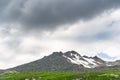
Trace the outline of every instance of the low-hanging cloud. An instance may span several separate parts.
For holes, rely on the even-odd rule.
[[[8,1],[4,1],[2,2],[6,4],[2,11],[2,14],[0,16],[2,20],[0,20],[0,22],[5,23],[9,23],[14,24],[16,23],[20,25],[22,29],[29,30],[37,29],[39,28],[41,30],[49,30],[56,29],[58,25],[69,24],[73,23],[79,20],[88,20],[96,16],[98,16],[98,14],[105,12],[109,10],[114,9],[119,7],[120,1],[118,0],[11,0],[11,3],[10,0],[6,0]]]

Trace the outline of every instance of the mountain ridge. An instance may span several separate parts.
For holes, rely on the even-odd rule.
[[[43,57],[43,58],[29,63],[17,66],[13,68],[7,69],[8,70],[23,71],[27,72],[30,71],[30,72],[32,71],[39,72],[54,71],[81,71],[86,69],[90,69],[103,68],[103,67],[106,68],[110,68],[119,67],[120,65],[119,66],[120,61],[119,60],[114,62],[109,62],[105,61],[98,57],[97,56],[91,57],[85,56],[87,55],[82,56],[78,53],[75,51],[69,51],[64,53],[62,52],[53,52],[51,55]]]

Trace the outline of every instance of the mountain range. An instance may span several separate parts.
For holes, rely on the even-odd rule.
[[[96,56],[92,57],[85,56],[81,56],[80,54],[75,51],[69,51],[64,53],[62,52],[53,52],[51,55],[43,57],[44,58],[31,62],[26,64],[20,65],[16,67],[8,69],[6,70],[12,70],[24,72],[29,72],[27,71],[31,72],[33,71],[36,72],[42,72],[57,71],[78,71],[93,70],[109,69],[116,69],[120,68],[120,60],[119,60],[112,62],[105,61],[100,58]]]

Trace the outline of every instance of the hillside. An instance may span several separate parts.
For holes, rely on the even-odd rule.
[[[45,57],[36,61],[35,61],[25,64],[9,69],[7,70],[12,70],[24,72],[47,72],[52,71],[50,72],[57,71],[61,72],[72,71],[78,71],[93,70],[109,69],[111,69],[120,68],[119,63],[119,61],[111,62],[107,62],[103,60],[96,56],[92,57],[84,56],[82,56],[78,53],[74,51],[69,51],[64,53],[62,52],[52,52],[54,53],[48,56],[45,56]]]

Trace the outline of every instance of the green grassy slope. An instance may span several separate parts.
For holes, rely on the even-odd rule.
[[[118,71],[103,71],[99,72],[88,72],[84,73],[80,72],[82,73],[78,72],[33,72],[19,73],[19,72],[17,73],[15,72],[11,73],[13,72],[9,73],[6,73],[0,74],[0,80],[120,80],[120,72]]]

